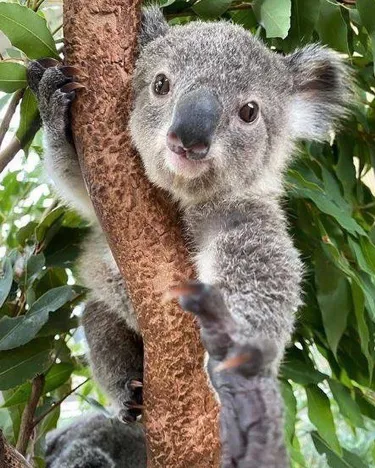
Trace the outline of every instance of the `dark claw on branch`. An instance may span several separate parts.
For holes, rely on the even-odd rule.
[[[131,380],[129,383],[129,387],[133,390],[137,389],[138,388],[143,388],[143,383],[141,381],[137,380]]]
[[[59,67],[59,69],[65,76],[70,77],[76,76],[80,74],[80,69],[76,67],[72,66],[63,66]]]
[[[144,409],[144,405],[138,404],[137,402],[133,401],[129,401],[124,404],[125,407],[131,410],[135,409],[139,410],[143,410]]]
[[[61,87],[61,91],[65,93],[69,93],[78,89],[85,89],[85,86],[79,83],[73,82],[69,83],[68,83]]]

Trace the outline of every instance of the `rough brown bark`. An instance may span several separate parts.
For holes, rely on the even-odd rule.
[[[64,0],[64,28],[66,43],[66,56],[69,64],[79,66],[86,76],[80,79],[88,89],[80,93],[73,110],[73,127],[75,140],[88,189],[117,262],[126,280],[137,313],[145,344],[145,383],[144,396],[146,408],[144,413],[147,430],[149,467],[215,467],[219,465],[217,406],[208,387],[206,375],[202,369],[203,352],[195,324],[177,305],[161,303],[161,296],[171,285],[193,277],[193,272],[182,238],[175,210],[164,195],[152,187],[145,179],[139,159],[131,147],[127,123],[132,98],[130,81],[133,65],[138,26],[139,0]]]
[[[3,435],[2,431],[0,429],[0,468],[32,468],[31,466],[19,452],[15,448],[8,444],[6,440]]]

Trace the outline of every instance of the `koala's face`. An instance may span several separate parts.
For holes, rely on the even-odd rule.
[[[214,197],[245,193],[266,177],[270,185],[279,178],[294,139],[303,136],[319,138],[334,116],[321,120],[321,95],[327,92],[321,89],[327,80],[340,82],[331,62],[326,56],[328,51],[320,48],[321,57],[315,74],[303,68],[305,60],[296,60],[297,55],[284,58],[272,52],[242,28],[228,23],[193,23],[169,28],[156,11],[152,9],[151,20],[143,29],[149,35],[138,60],[134,79],[135,103],[130,124],[133,139],[143,161],[147,174],[152,181],[186,204],[209,200]],[[309,48],[307,59],[316,60],[317,48]],[[296,74],[300,77],[299,89],[296,85]],[[338,106],[333,97],[331,109]]]

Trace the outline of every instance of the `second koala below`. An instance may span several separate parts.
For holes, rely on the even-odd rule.
[[[337,53],[319,46],[310,46],[284,57],[273,52],[243,28],[227,22],[195,22],[187,25],[169,27],[159,10],[151,8],[144,11],[140,39],[140,50],[134,74],[134,104],[130,124],[133,141],[141,156],[147,176],[153,183],[169,192],[181,207],[189,239],[195,250],[195,261],[199,281],[217,287],[238,326],[234,339],[240,343],[250,342],[262,349],[264,342],[270,340],[277,346],[275,357],[260,374],[253,377],[255,388],[259,384],[259,390],[275,388],[280,360],[292,333],[295,313],[301,302],[302,265],[288,232],[284,214],[279,201],[282,191],[282,177],[298,139],[323,140],[345,112],[349,91],[348,73]],[[136,318],[126,292],[125,286],[97,220],[83,181],[74,147],[67,138],[69,107],[74,95],[65,85],[71,80],[64,75],[64,67],[45,67],[43,61],[31,63],[28,70],[29,84],[37,96],[46,136],[45,167],[61,197],[93,223],[93,229],[85,242],[79,262],[81,278],[91,292],[83,317],[83,324],[90,350],[90,360],[94,376],[111,398],[118,411],[119,418],[125,421],[134,421],[139,411],[132,404],[141,402],[141,393],[131,382],[142,380],[143,349]],[[287,462],[283,441],[281,398],[273,395],[266,402],[269,421],[260,443],[262,449],[255,465],[260,468],[285,467]],[[136,466],[129,460],[99,466]],[[51,467],[65,466],[62,459]]]

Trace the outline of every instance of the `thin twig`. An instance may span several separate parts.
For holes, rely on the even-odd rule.
[[[43,414],[39,417],[34,420],[33,424],[33,428],[37,426],[46,416],[60,405],[67,398],[76,391],[82,386],[90,380],[90,378],[87,378],[87,379],[78,385],[63,397],[55,403]]]
[[[60,24],[54,31],[53,30],[51,34],[54,36],[61,28],[62,30],[63,24]]]
[[[0,125],[0,148],[2,143],[7,131],[8,131],[11,120],[16,110],[19,103],[22,98],[24,93],[24,92],[23,88],[14,93],[9,104],[6,112],[2,121]]]
[[[28,402],[23,412],[21,422],[19,436],[17,441],[16,448],[22,455],[26,454],[28,444],[32,434],[34,426],[33,422],[35,413],[39,400],[42,394],[45,381],[44,375],[38,375],[32,380],[32,385],[31,394]]]

